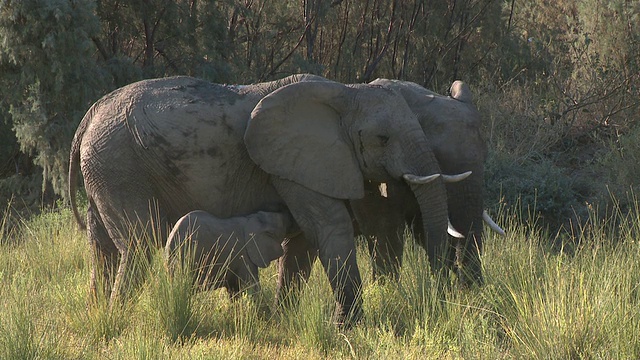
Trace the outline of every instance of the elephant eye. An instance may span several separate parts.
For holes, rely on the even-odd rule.
[[[380,144],[385,147],[389,140],[389,137],[384,135],[377,135],[378,139],[380,140]]]

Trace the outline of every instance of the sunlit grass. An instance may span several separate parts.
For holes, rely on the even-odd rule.
[[[49,212],[29,220],[21,220],[17,228],[0,232],[0,358],[144,359],[149,358],[191,359],[270,358],[404,358],[408,359],[525,358],[637,358],[640,354],[640,217],[637,210],[628,215],[613,211],[610,219],[589,219],[572,234],[548,234],[533,223],[521,222],[519,214],[505,213],[498,216],[508,232],[507,238],[489,234],[483,259],[486,284],[482,287],[461,290],[447,280],[435,278],[428,271],[428,260],[420,247],[408,242],[399,281],[373,281],[364,243],[358,246],[358,262],[362,273],[364,318],[353,329],[345,330],[333,325],[334,299],[322,267],[316,262],[308,283],[291,306],[280,308],[275,305],[275,264],[261,271],[262,289],[258,294],[246,294],[232,300],[224,289],[195,293],[188,272],[168,274],[161,250],[151,251],[151,262],[138,267],[143,284],[119,306],[109,306],[104,295],[96,301],[89,301],[90,253],[85,235],[77,230],[68,210]]]
[[[2,298],[4,303],[0,310],[2,317],[0,324],[0,356],[7,359],[34,359],[39,358],[46,359],[63,357],[59,344],[61,334],[58,333],[53,319],[39,320],[40,310],[37,306],[37,302],[25,297],[20,292],[24,289],[23,284],[16,283],[3,287]]]

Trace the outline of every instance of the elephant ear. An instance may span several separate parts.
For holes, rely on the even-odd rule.
[[[327,82],[302,82],[283,87],[263,98],[253,110],[244,137],[247,150],[252,160],[266,172],[297,183],[330,197],[342,199],[360,198],[364,196],[363,179],[353,147],[346,134],[342,116],[349,111],[349,105],[353,103],[356,90],[339,83]]]
[[[256,241],[255,236],[251,236],[247,241],[246,248],[250,261],[260,268],[267,268],[270,262],[277,259],[283,255],[284,253],[280,242],[275,239],[271,239],[263,241]]]
[[[461,81],[457,80],[453,82],[453,83],[450,89],[451,97],[460,101],[467,103],[472,103],[473,97],[470,89],[467,84]]]

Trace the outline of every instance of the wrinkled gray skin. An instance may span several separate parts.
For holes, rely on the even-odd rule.
[[[219,85],[188,77],[178,77],[137,82],[112,92],[93,105],[80,124],[72,144],[69,175],[72,205],[75,212],[75,180],[79,164],[83,176],[89,204],[87,218],[89,239],[95,252],[92,287],[98,287],[97,270],[101,266],[106,278],[101,282],[113,302],[125,290],[132,251],[142,244],[130,243],[131,233],[144,234],[151,219],[160,230],[168,228],[190,210],[200,209],[220,218],[243,216],[260,211],[284,212],[288,208],[303,233],[283,243],[284,254],[280,261],[279,294],[283,294],[306,271],[309,261],[306,254],[316,249],[336,297],[338,322],[357,319],[361,313],[359,293],[361,280],[355,257],[354,231],[345,200],[363,198],[365,181],[387,182],[401,179],[405,174],[424,175],[440,174],[440,170],[428,140],[403,98],[391,90],[369,85],[347,85],[316,81],[306,76],[293,76],[273,83],[237,87]],[[427,184],[410,185],[420,207],[426,234],[436,243],[447,244],[447,210],[445,185],[438,179]],[[132,229],[131,222],[142,225]]]
[[[454,228],[465,235],[466,239],[450,238],[451,244],[446,254],[446,264],[458,272],[460,284],[483,283],[479,254],[482,250],[483,224],[483,192],[484,164],[487,154],[487,146],[480,133],[481,117],[473,103],[471,91],[466,84],[456,81],[451,88],[451,96],[438,95],[412,82],[382,79],[371,82],[399,92],[416,115],[444,174],[460,174],[472,170],[472,175],[460,182],[446,184],[449,217]],[[381,196],[377,183],[369,183],[367,194],[363,199],[352,201],[351,206],[361,232],[367,237],[370,252],[374,262],[374,276],[384,274],[396,276],[402,261],[403,244],[402,235],[406,222],[410,225],[419,244],[425,246],[425,235],[421,225],[420,209],[411,191],[402,182],[387,182],[387,198]]]
[[[281,243],[292,223],[288,214],[261,211],[251,215],[221,219],[204,211],[197,210],[188,213],[177,221],[168,237],[165,249],[168,267],[172,272],[179,264],[190,264],[199,288],[210,289],[225,287],[232,296],[243,290],[250,288],[259,289],[258,268],[266,268],[270,262],[283,255]]]

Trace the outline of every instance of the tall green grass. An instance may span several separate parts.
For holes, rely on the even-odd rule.
[[[85,235],[77,230],[68,210],[51,211],[30,219],[21,219],[19,227],[0,231],[0,359],[137,359],[330,358],[474,359],[479,358],[639,358],[640,353],[640,214],[637,206],[630,214],[613,211],[607,219],[589,218],[574,233],[550,234],[533,222],[522,221],[518,213],[505,213],[498,216],[508,232],[507,238],[488,234],[483,262],[486,283],[483,287],[460,290],[447,279],[434,278],[428,271],[428,260],[421,249],[409,241],[399,281],[373,281],[365,244],[358,243],[358,261],[363,277],[362,295],[365,317],[351,330],[342,330],[331,322],[335,301],[321,266],[315,264],[309,281],[293,306],[281,308],[274,305],[276,268],[274,264],[261,272],[262,292],[231,300],[224,290],[195,292],[188,272],[168,274],[161,251],[151,251],[151,261],[139,267],[142,284],[122,305],[109,307],[104,297],[96,302],[89,301],[90,252]],[[7,223],[5,211],[1,224]]]

